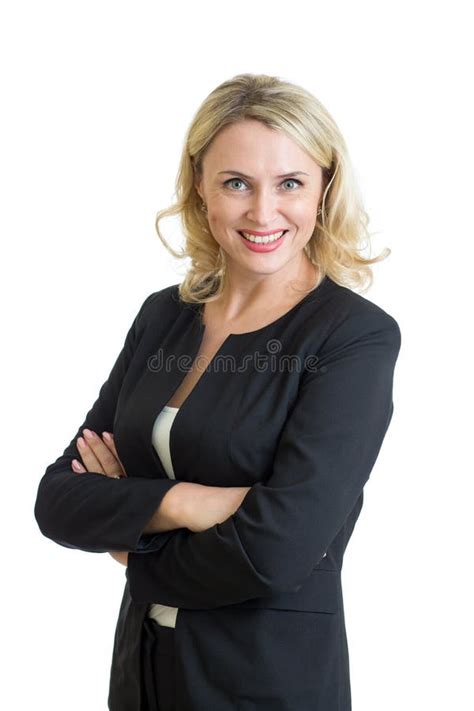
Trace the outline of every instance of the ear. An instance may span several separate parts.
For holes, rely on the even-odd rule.
[[[195,176],[194,185],[195,189],[202,200],[203,198],[202,190],[201,188],[202,182],[202,178],[197,176]]]

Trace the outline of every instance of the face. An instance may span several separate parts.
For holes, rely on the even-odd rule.
[[[202,176],[195,187],[207,206],[207,217],[212,234],[227,255],[229,269],[239,272],[266,274],[281,272],[281,276],[301,273],[303,263],[311,264],[303,250],[313,233],[324,189],[322,169],[299,145],[281,131],[272,130],[257,120],[246,120],[226,127],[216,136],[203,159]],[[241,232],[276,233],[287,231],[275,241],[248,242]]]

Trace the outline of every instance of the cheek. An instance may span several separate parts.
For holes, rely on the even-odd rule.
[[[208,220],[211,228],[222,231],[231,230],[238,224],[240,213],[237,206],[224,201],[216,201],[208,205]]]
[[[292,215],[295,222],[305,225],[316,221],[317,203],[316,199],[309,199],[300,202],[292,206]]]
[[[223,214],[222,211],[208,210],[208,221],[211,233],[217,243],[225,249],[229,247],[233,238],[235,238],[232,225],[237,221],[230,219],[227,213]]]
[[[294,222],[299,228],[304,237],[308,239],[313,233],[316,226],[317,218],[317,204],[311,200],[309,200],[295,207],[295,208],[292,212],[292,218]]]

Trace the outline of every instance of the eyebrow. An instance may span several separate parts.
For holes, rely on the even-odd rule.
[[[225,171],[221,171],[217,174],[231,174],[238,175],[241,177],[248,179],[252,179],[251,177],[241,172],[234,170],[227,170]],[[309,174],[301,171],[294,171],[286,174],[275,176],[278,178],[285,178],[294,176],[299,175],[305,175],[309,177]]]

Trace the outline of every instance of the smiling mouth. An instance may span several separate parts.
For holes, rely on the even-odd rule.
[[[245,239],[250,242],[258,244],[265,244],[277,241],[283,237],[289,230],[285,230],[271,235],[260,236],[256,236],[242,231],[237,232]]]

